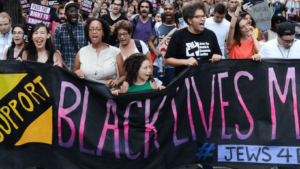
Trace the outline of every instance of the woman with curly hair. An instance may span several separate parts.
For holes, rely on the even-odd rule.
[[[105,44],[104,41],[108,39],[110,32],[110,28],[108,23],[104,20],[100,18],[96,19],[94,18],[87,21],[84,29],[84,33],[87,40],[90,41],[90,45],[84,47],[80,49],[76,56],[74,63],[74,71],[79,78],[85,78],[97,81],[103,83],[112,90],[114,90],[121,85],[125,79],[125,72],[123,66],[123,59],[118,48]]]
[[[123,66],[127,75],[126,76],[126,80],[123,84],[122,87],[122,91],[118,90],[112,92],[112,94],[117,95],[121,92],[121,93],[134,92],[146,90],[158,89],[160,90],[166,88],[163,86],[157,86],[156,82],[153,78],[152,74],[151,73],[151,62],[146,55],[139,53],[135,53],[137,54],[133,54],[128,58],[126,59]]]

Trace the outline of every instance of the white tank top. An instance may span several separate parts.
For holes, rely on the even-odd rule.
[[[98,81],[105,84],[107,80],[114,79],[112,80],[117,80],[119,76],[118,75],[118,71],[116,58],[120,51],[118,48],[109,45],[108,49],[101,50],[98,56],[97,55],[96,49],[92,48],[92,44],[89,45],[84,47],[80,49],[80,59],[79,57],[80,63],[80,70],[82,70],[84,74],[85,78]]]

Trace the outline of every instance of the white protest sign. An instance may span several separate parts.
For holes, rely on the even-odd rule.
[[[261,30],[266,30],[270,29],[271,25],[271,19],[274,13],[273,11],[273,7],[269,7],[268,5],[268,1],[266,0],[263,1],[265,2],[261,3],[260,3],[251,7],[251,12],[249,12],[251,16],[252,16],[256,23],[256,27],[259,28],[263,29]]]

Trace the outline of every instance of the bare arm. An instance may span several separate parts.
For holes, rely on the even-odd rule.
[[[123,66],[124,62],[123,58],[122,58],[121,54],[118,54],[116,58],[117,62],[118,69],[119,73],[119,78],[116,82],[117,87],[118,86],[122,85],[122,84],[125,80],[125,70]]]
[[[150,36],[148,41],[148,45],[150,49],[154,54],[156,57],[161,56],[162,55],[160,51],[157,50],[154,44],[154,42],[156,38],[152,36]]]
[[[267,31],[263,33],[263,35],[266,43],[268,40],[268,32]]]
[[[253,27],[251,25],[250,29],[251,33],[251,35],[250,35],[254,43],[254,50],[257,52],[255,53],[259,53],[259,52],[261,48],[261,46],[255,36],[255,32]]]
[[[75,72],[80,69],[80,62],[79,57],[80,59],[79,51],[76,55],[74,62],[73,72]]]
[[[165,60],[166,64],[174,67],[183,66],[189,66],[187,65],[193,66],[198,65],[198,63],[196,59],[193,57],[188,58],[190,59],[182,59],[168,58]]]
[[[236,10],[233,16],[232,17],[230,25],[230,28],[228,34],[227,41],[228,49],[231,49],[232,46],[234,41],[234,37],[233,37],[234,35],[235,27],[237,19],[236,15],[237,16],[239,16],[239,12],[241,11],[241,1],[238,1],[238,5]]]
[[[8,48],[6,48],[4,53],[3,60],[7,60],[7,58]]]
[[[27,54],[28,56],[27,51],[24,51],[22,54],[22,60],[27,60]]]
[[[53,58],[54,62],[54,66],[57,66],[62,67],[62,58],[58,50],[57,53],[56,51],[53,57],[55,58]]]

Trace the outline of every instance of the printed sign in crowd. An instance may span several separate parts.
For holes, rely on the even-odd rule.
[[[300,60],[271,60],[259,62],[254,62],[250,60],[225,60],[217,63],[203,62],[197,66],[188,68],[164,90],[153,90],[122,94],[114,97],[104,84],[79,78],[73,73],[59,67],[54,67],[50,64],[45,64],[27,61],[20,62],[8,61],[0,61],[0,81],[5,85],[0,91],[0,167],[17,169],[38,166],[50,169],[81,168],[143,168],[148,169],[159,168],[166,169],[182,167],[192,163],[215,164],[243,164],[299,166],[300,162],[300,136],[298,104],[300,93],[299,85],[300,81]]]
[[[252,7],[251,8],[251,12],[249,12],[251,16],[252,16],[256,23],[256,27],[261,29],[263,30],[267,30],[271,28],[271,19],[274,13],[274,10],[272,6],[270,8],[268,5],[268,1],[263,1],[263,3],[260,3]]]
[[[82,14],[86,15],[90,15],[88,14],[92,13],[93,8],[94,6],[94,2],[87,0],[81,0],[82,4],[81,10],[80,8]]]
[[[30,4],[29,0],[20,0],[21,8],[22,6],[23,11],[27,13],[28,12],[29,12],[31,4],[30,6]]]
[[[54,21],[55,8],[36,4],[35,3],[31,3],[31,5],[29,13],[27,20],[27,24],[29,27],[30,30],[31,26],[29,25],[34,25],[37,23],[43,22],[49,29],[51,29],[52,23],[53,19]]]

